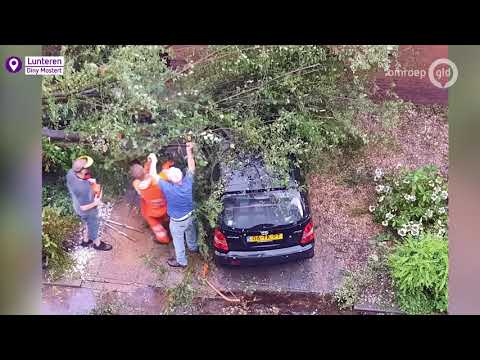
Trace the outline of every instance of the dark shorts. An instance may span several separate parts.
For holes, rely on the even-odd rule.
[[[97,213],[96,212],[91,214],[83,216],[80,217],[82,223],[86,224],[88,230],[88,234],[89,240],[95,241],[96,240],[98,236],[98,232],[99,224]]]

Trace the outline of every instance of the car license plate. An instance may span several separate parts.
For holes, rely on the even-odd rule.
[[[267,242],[281,240],[283,239],[283,233],[280,233],[278,234],[262,235],[250,236],[247,238],[247,242]]]

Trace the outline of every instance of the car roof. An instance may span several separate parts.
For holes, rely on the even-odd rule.
[[[281,182],[279,174],[273,174],[267,170],[262,160],[251,158],[240,160],[233,167],[223,164],[221,171],[222,177],[225,181],[225,192],[228,193],[233,192],[256,191],[292,187],[297,187],[298,183],[292,174],[289,175],[287,186]]]

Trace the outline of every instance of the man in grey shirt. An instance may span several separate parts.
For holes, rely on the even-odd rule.
[[[85,178],[88,171],[86,167],[86,160],[82,159],[78,159],[73,162],[72,169],[69,170],[66,176],[67,186],[72,199],[74,210],[88,229],[88,239],[86,238],[82,239],[82,246],[86,247],[91,245],[93,242],[93,248],[97,250],[107,251],[112,249],[111,245],[102,241],[98,237],[98,206],[101,202],[102,192],[96,197],[89,181]]]

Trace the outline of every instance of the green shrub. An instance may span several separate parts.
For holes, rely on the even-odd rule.
[[[443,312],[447,311],[448,301],[448,243],[447,239],[428,233],[423,233],[418,240],[409,235],[403,243],[398,245],[393,253],[389,258],[389,265],[397,296],[398,301],[401,309],[411,314],[427,314],[437,312]]]
[[[69,193],[65,185],[47,184],[42,185],[42,208],[49,207],[58,209],[62,215],[74,215],[74,211],[72,201]]]
[[[51,279],[57,279],[74,264],[69,254],[64,248],[63,244],[65,239],[78,225],[78,221],[75,216],[66,215],[62,215],[62,210],[54,207],[45,207],[42,211],[42,252],[44,263],[47,269],[48,275]]]
[[[352,308],[358,300],[360,295],[361,288],[363,284],[363,279],[359,278],[357,273],[347,271],[342,281],[341,286],[337,288],[334,294],[334,297],[340,309]]]
[[[409,235],[416,237],[427,231],[443,236],[447,233],[448,211],[448,201],[447,182],[440,174],[437,168],[433,166],[428,166],[409,172],[403,172],[397,176],[383,177],[381,170],[377,168],[374,180],[377,182],[376,190],[378,195],[376,206],[370,206],[370,211],[374,213],[375,221],[392,230],[402,237]]]

